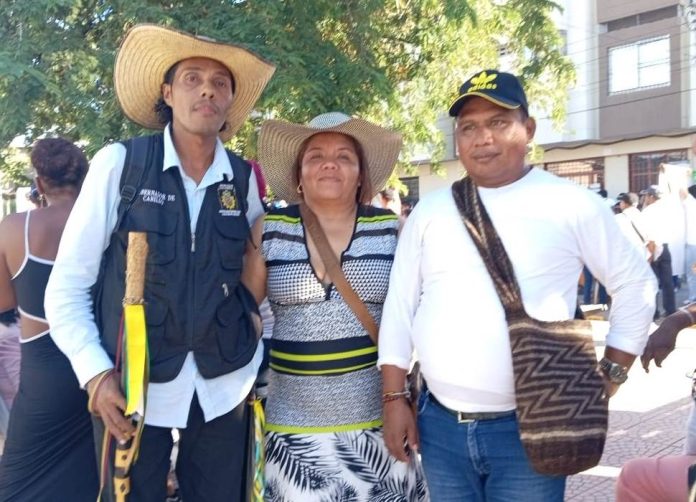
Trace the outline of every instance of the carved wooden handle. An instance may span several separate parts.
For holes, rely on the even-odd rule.
[[[142,304],[144,300],[145,272],[148,250],[147,234],[144,232],[129,232],[128,236],[128,240],[125,289],[124,304]]]

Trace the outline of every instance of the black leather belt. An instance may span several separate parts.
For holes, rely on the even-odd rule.
[[[515,410],[511,410],[498,412],[463,412],[454,410],[447,407],[440,403],[430,391],[429,394],[429,398],[433,403],[457,418],[458,423],[468,423],[476,421],[480,421],[497,419],[512,416],[515,414]]]

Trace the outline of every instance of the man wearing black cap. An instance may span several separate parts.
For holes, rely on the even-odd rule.
[[[424,196],[404,226],[398,246],[380,328],[379,364],[383,371],[384,393],[402,392],[406,373],[415,348],[427,388],[419,398],[417,425],[405,399],[384,399],[385,442],[395,457],[406,462],[411,451],[420,450],[433,501],[537,500],[562,501],[566,479],[535,473],[522,446],[515,412],[516,402],[508,326],[499,297],[481,257],[463,224],[450,187]],[[449,111],[456,121],[455,133],[459,158],[475,186],[512,263],[527,314],[537,319],[548,321],[572,319],[577,303],[577,280],[584,264],[606,287],[613,300],[604,361],[607,393],[612,394],[625,379],[628,368],[645,344],[653,307],[649,300],[655,291],[655,279],[646,263],[617,228],[612,214],[601,200],[587,190],[525,163],[526,150],[535,133],[535,121],[529,116],[526,96],[518,79],[512,74],[491,70],[480,72],[465,82]]]

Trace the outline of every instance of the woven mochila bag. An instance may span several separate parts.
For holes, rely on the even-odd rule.
[[[506,314],[512,355],[516,400],[516,410],[521,440],[535,472],[548,475],[568,475],[577,473],[598,464],[604,448],[608,422],[608,399],[605,395],[603,379],[597,365],[590,322],[582,320],[547,322],[532,318],[525,311],[520,290],[508,255],[480,199],[476,186],[468,176],[452,185],[452,194],[465,226],[480,254],[498,293]]]

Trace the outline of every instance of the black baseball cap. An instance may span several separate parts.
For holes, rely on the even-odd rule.
[[[623,192],[618,194],[616,198],[618,202],[624,202],[624,203],[629,205],[633,205],[633,202],[629,193],[628,193]]]
[[[650,186],[643,190],[641,190],[639,195],[644,196],[646,195],[651,196],[658,198],[661,196],[661,191],[658,185],[650,185]]]
[[[478,96],[506,109],[521,109],[528,114],[528,104],[524,90],[518,78],[512,74],[495,70],[483,70],[469,79],[460,87],[458,96],[449,108],[449,115],[456,118],[467,99],[471,97]]]

